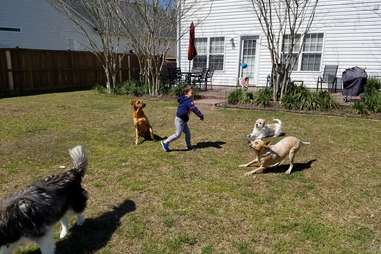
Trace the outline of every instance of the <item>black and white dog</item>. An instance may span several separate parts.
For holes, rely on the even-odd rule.
[[[77,215],[77,224],[81,225],[84,221],[83,213],[86,207],[87,199],[87,192],[82,188],[81,183],[86,171],[87,161],[83,146],[77,146],[68,151],[71,157],[74,165],[72,169],[61,174],[50,176],[29,186],[22,191],[15,193],[4,199],[0,200],[0,254],[11,254],[15,247],[22,242],[29,240],[36,242],[39,246],[42,254],[55,254],[55,242],[53,238],[52,227],[60,220],[62,228],[59,238],[64,238],[68,232],[68,216],[71,212]]]

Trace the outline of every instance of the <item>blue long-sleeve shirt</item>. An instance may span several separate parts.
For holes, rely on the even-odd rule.
[[[177,110],[176,116],[182,119],[183,121],[188,122],[189,120],[189,115],[191,111],[194,113],[201,119],[203,118],[203,115],[201,111],[195,106],[193,101],[192,98],[186,96],[185,96],[178,97],[178,99],[179,104]]]

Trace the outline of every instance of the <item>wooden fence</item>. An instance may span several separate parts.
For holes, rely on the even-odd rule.
[[[11,95],[19,95],[54,91],[77,90],[90,88],[97,84],[105,84],[105,74],[97,58],[91,52],[75,51],[59,51],[47,50],[17,49],[0,49],[0,95],[4,96]],[[120,55],[120,70],[117,78],[118,82],[137,79],[139,76],[139,68],[138,61],[135,55]]]

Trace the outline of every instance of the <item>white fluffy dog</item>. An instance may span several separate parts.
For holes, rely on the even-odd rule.
[[[284,134],[282,130],[282,121],[278,119],[273,119],[274,123],[269,124],[268,125],[264,119],[258,119],[255,124],[251,134],[247,135],[249,139],[260,139],[268,137],[276,137],[280,136]]]

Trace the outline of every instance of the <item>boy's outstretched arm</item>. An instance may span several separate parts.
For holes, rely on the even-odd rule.
[[[195,103],[192,103],[191,110],[191,111],[197,115],[201,120],[204,120],[204,116],[202,112],[193,104]]]

